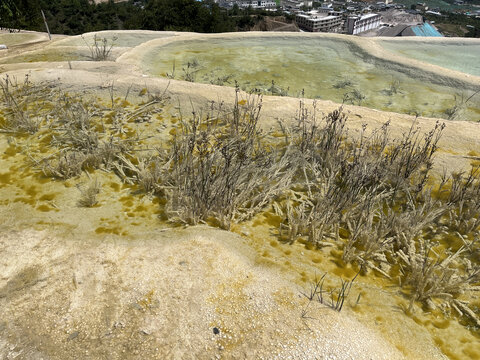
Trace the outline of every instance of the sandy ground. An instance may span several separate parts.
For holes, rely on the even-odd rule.
[[[1,209],[5,220],[0,235],[0,359],[194,359],[200,358],[331,359],[397,359],[405,356],[390,343],[385,335],[356,320],[356,314],[348,308],[339,313],[316,302],[309,303],[290,274],[280,273],[277,268],[257,262],[258,255],[243,236],[204,227],[151,231],[136,236],[135,240],[112,236],[99,240],[64,227],[38,232],[24,224],[19,229],[14,213]],[[148,44],[124,53],[116,62],[101,62],[43,63],[2,65],[0,70],[20,79],[28,72],[33,81],[53,80],[73,90],[85,91],[88,96],[100,93],[113,83],[117,93],[124,93],[131,85],[133,94],[144,88],[161,94],[166,90],[173,103],[178,103],[183,113],[188,113],[192,105],[198,110],[209,101],[232,103],[235,89],[151,77],[141,74],[135,64]],[[480,124],[458,121],[447,124],[437,157],[438,173],[444,167],[450,170],[466,170],[472,159],[468,152],[480,149]],[[352,134],[356,134],[364,123],[374,129],[390,119],[392,135],[397,137],[415,123],[426,131],[432,128],[437,120],[377,111],[355,106],[346,106]],[[264,96],[261,125],[268,129],[279,121],[289,121],[298,109],[299,99]],[[412,337],[412,346],[419,346],[414,358],[442,358],[440,351],[432,344]],[[319,108],[325,112],[338,108],[338,104],[319,100]],[[451,72],[463,81],[478,84],[478,78]],[[380,51],[372,41],[371,52]],[[432,64],[431,71],[441,71]],[[181,34],[186,38],[194,34]]]
[[[302,359],[399,359],[403,356],[371,329],[367,329],[346,312],[338,313],[315,302],[309,304],[307,318],[301,318],[302,311],[309,303],[300,293],[298,287],[270,269],[254,264],[255,255],[238,235],[202,227],[194,227],[184,230],[171,230],[130,242],[119,239],[93,243],[85,239],[68,239],[42,232],[2,232],[0,243],[2,258],[0,265],[0,358],[5,359],[137,359],[287,358]]]

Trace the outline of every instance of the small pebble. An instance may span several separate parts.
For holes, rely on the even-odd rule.
[[[220,333],[220,330],[216,327],[213,328],[213,332],[216,336],[217,335]]]
[[[73,332],[73,333],[69,335],[68,340],[72,340],[76,338],[79,334],[79,333],[80,332],[77,331]]]

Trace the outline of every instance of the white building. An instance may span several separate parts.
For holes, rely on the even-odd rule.
[[[232,2],[235,3],[241,8],[249,8],[247,7],[256,8],[275,8],[276,6],[276,2],[272,0],[238,0]]]
[[[317,11],[319,13],[328,13],[332,11],[333,11],[333,7],[331,6],[324,6],[320,7],[314,10]]]
[[[296,22],[298,27],[306,31],[313,32],[341,32],[344,22],[342,16],[334,15],[330,13],[320,13],[316,11],[311,11],[307,13],[300,13],[296,15]]]
[[[378,14],[371,13],[360,16],[351,16],[347,18],[346,29],[348,34],[358,34],[379,27],[380,25],[381,16]]]
[[[283,0],[282,3],[283,7],[289,9],[298,10],[302,7],[312,7],[313,3],[313,1],[308,1],[290,0]]]
[[[263,8],[276,8],[277,4],[276,1],[270,0],[263,0],[261,1],[257,1],[258,5],[256,6]]]

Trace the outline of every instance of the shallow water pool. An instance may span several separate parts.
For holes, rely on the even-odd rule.
[[[0,63],[10,64],[15,63],[49,62],[72,61],[92,61],[92,54],[91,49],[95,51],[94,40],[94,35],[97,35],[98,40],[97,45],[101,52],[103,45],[103,39],[107,39],[106,46],[106,50],[111,49],[108,60],[114,60],[130,48],[137,46],[150,40],[172,36],[172,33],[158,33],[130,32],[120,33],[107,31],[109,32],[91,33],[86,34],[83,36],[76,36],[51,43],[43,49],[22,54],[3,59]],[[27,34],[12,34],[12,38],[16,38],[20,35],[29,35]]]
[[[75,61],[87,61],[91,60],[90,55],[88,48],[83,49],[65,48],[48,48],[28,53],[7,58],[0,60],[0,63],[8,64],[23,63],[48,62]]]
[[[177,41],[161,46],[154,46],[144,56],[140,65],[146,73],[178,79],[212,84],[234,86],[235,80],[243,90],[276,95],[301,96],[331,100],[337,102],[351,103],[381,110],[448,118],[463,118],[474,121],[480,121],[480,96],[475,96],[466,104],[462,104],[461,109],[458,103],[475,92],[476,88],[459,85],[458,81],[446,80],[416,68],[399,65],[375,58],[350,42],[337,39],[302,37],[263,37],[259,36],[237,39],[215,38],[197,40]],[[454,116],[450,115],[454,107],[455,112]]]
[[[93,45],[94,41],[94,35],[97,35],[98,39],[106,38],[109,42],[116,38],[113,42],[114,46],[121,47],[135,47],[147,41],[159,38],[165,38],[173,35],[169,33],[161,33],[127,32],[117,33],[119,32],[109,31],[110,32],[89,33],[82,36],[75,36],[56,43],[54,46],[82,46]]]
[[[474,44],[461,43],[460,40],[458,44],[439,42],[432,43],[413,41],[392,41],[384,40],[379,43],[389,51],[414,59],[473,75],[480,76],[480,43]]]

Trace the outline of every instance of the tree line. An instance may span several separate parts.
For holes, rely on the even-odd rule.
[[[93,0],[0,0],[0,27],[15,29],[41,31],[45,30],[41,12],[43,10],[52,33],[71,35],[81,34],[87,32],[103,30],[120,30],[139,29],[163,31],[190,31],[203,33],[241,31],[248,30],[264,17],[267,13],[261,10],[247,9],[240,9],[236,6],[229,10],[220,7],[212,0],[197,1],[193,0],[133,0],[116,3],[112,0],[96,5]]]

